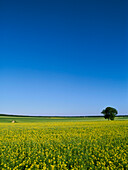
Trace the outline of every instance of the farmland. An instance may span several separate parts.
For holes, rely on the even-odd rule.
[[[32,170],[36,169],[53,170],[66,170],[70,169],[74,170],[99,169],[128,169],[128,120],[116,118],[116,121],[107,121],[102,118],[97,118],[96,120],[88,118],[86,122],[86,118],[52,118],[48,118],[39,122],[38,120],[31,119],[29,123],[29,118],[10,118],[3,115],[3,120],[8,118],[8,121],[0,123],[0,169],[7,170],[5,169],[14,170],[18,169],[21,170],[26,169]],[[17,123],[8,123],[12,119],[16,119]]]

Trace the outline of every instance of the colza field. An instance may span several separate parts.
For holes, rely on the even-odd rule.
[[[40,169],[47,170],[66,170],[70,169],[74,170],[99,169],[99,170],[103,169],[124,170],[128,169],[128,120],[123,121],[81,121],[59,122],[28,123],[0,123],[0,169],[3,170],[29,170],[36,170]]]

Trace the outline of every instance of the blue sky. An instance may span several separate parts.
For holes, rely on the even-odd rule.
[[[110,106],[115,107],[119,112],[119,114],[128,114],[128,67],[128,52],[127,48],[128,44],[128,13],[126,7],[127,6],[126,1],[114,0],[100,0],[96,1],[68,0],[57,1],[41,0],[22,0],[18,1],[0,0],[0,17],[1,21],[0,30],[0,100],[0,113],[11,113],[33,115],[70,115],[100,115],[100,113],[105,107]]]

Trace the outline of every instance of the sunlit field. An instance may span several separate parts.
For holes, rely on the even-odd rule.
[[[121,169],[124,170],[128,169],[128,120],[106,121],[81,121],[57,121],[37,123],[0,123],[0,169],[5,170],[33,170],[37,169],[50,170],[66,170],[70,169],[74,170],[99,169],[99,170],[104,169],[104,170],[109,169],[117,170]]]

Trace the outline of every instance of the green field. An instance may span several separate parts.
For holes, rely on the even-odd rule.
[[[0,123],[9,123],[13,121],[11,120],[15,120],[18,123],[27,123],[31,122],[29,123],[36,122],[63,122],[78,121],[108,121],[103,118],[105,117],[34,117],[20,116],[22,117],[18,116],[0,116]],[[115,120],[128,120],[128,117],[116,117]]]

